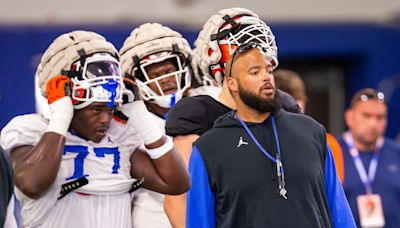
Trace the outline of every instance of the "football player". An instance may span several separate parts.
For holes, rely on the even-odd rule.
[[[209,86],[211,83],[204,82],[192,60],[192,51],[188,42],[181,34],[169,28],[158,23],[145,23],[132,31],[130,35],[125,41],[120,51],[122,69],[124,76],[130,78],[136,82],[140,90],[140,94],[145,101],[149,111],[160,117],[165,118],[166,113],[183,97],[200,94],[215,93],[214,91],[220,91],[217,86]]]
[[[270,29],[256,14],[249,10],[241,8],[232,8],[222,10],[208,19],[200,33],[195,43],[195,59],[206,80],[217,82],[222,88],[218,101],[208,96],[199,96],[184,98],[169,112],[169,117],[166,123],[166,130],[167,134],[173,137],[174,144],[183,158],[186,164],[188,164],[193,142],[213,126],[214,121],[220,116],[230,111],[235,108],[235,104],[231,95],[224,82],[224,74],[225,64],[232,54],[240,44],[251,42],[255,42],[259,43],[263,46],[272,66],[276,68],[278,64],[277,55],[277,48],[274,35]],[[186,197],[184,194],[179,196],[166,196],[164,206],[168,216],[174,227],[185,227],[185,207]],[[294,112],[300,113],[300,110],[293,98],[289,95],[278,90],[278,96],[284,109]]]
[[[133,30],[130,35],[125,41],[120,51],[122,71],[125,77],[129,78],[135,81],[142,97],[150,111],[159,117],[164,118],[169,109],[175,105],[187,92],[191,85],[192,70],[191,61],[191,49],[187,41],[178,32],[174,31],[169,28],[157,23],[146,23]]]
[[[118,53],[112,44],[96,33],[85,31],[75,31],[58,36],[44,53],[38,68],[39,87],[43,96],[47,98],[50,110],[50,118],[46,119],[41,114],[34,114],[18,116],[11,120],[1,132],[1,146],[11,155],[15,176],[16,194],[22,205],[22,219],[25,227],[132,227],[130,193],[141,185],[151,190],[167,194],[179,194],[187,191],[190,185],[190,179],[181,159],[173,145],[152,121],[150,114],[137,92],[137,88],[134,83],[128,80],[124,82],[121,73]]]
[[[191,63],[191,49],[186,39],[179,33],[169,28],[157,23],[146,23],[133,30],[130,35],[125,41],[120,51],[122,70],[124,76],[136,82],[138,86],[140,93],[151,113],[152,121],[158,125],[160,130],[164,131],[165,123],[165,119],[170,108],[174,106],[182,97],[187,96],[191,85],[191,80],[193,77],[193,69]],[[132,217],[133,227],[141,228],[150,227],[172,227],[163,209],[164,195],[142,188],[136,191],[133,201]]]

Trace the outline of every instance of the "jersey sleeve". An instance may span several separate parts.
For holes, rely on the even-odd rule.
[[[196,99],[192,97],[186,97],[181,100],[169,111],[168,116],[165,127],[167,135],[174,137],[178,135],[184,135],[195,134],[200,135],[204,133],[207,129],[204,123],[207,122],[204,118],[206,107],[204,107],[203,103]]]
[[[342,186],[337,175],[334,161],[330,147],[327,145],[326,159],[325,164],[325,186],[327,198],[328,203],[331,214],[332,219],[333,227],[342,228],[351,228],[356,227],[355,221],[350,208]]]
[[[204,162],[197,147],[193,147],[193,150],[190,158],[189,165],[189,172],[191,177],[192,185],[190,190],[188,191],[187,196],[186,224],[188,228],[216,228],[215,211],[215,200],[214,195],[210,187],[207,173]]]
[[[14,148],[25,145],[34,145],[38,143],[48,126],[48,122],[45,118],[38,114],[29,114],[15,117],[5,126],[1,132],[0,140],[0,144],[7,153],[9,154]]]

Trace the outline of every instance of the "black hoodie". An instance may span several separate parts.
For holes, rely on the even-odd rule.
[[[287,193],[288,200],[283,199],[279,194],[276,164],[264,155],[256,145],[240,123],[235,117],[235,112],[230,112],[218,118],[215,122],[214,127],[197,140],[195,144],[204,162],[210,188],[215,198],[216,227],[332,227],[332,221],[328,205],[325,186],[325,179],[326,137],[324,127],[308,116],[286,112],[282,110],[274,115],[281,152],[281,158],[284,168]],[[246,123],[250,130],[268,153],[274,157],[278,153],[270,117],[260,124]],[[238,145],[241,138],[246,144]]]

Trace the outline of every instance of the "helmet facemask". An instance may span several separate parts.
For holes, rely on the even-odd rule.
[[[218,33],[213,35],[211,39],[217,40],[219,48],[221,52],[221,59],[217,64],[211,65],[209,67],[212,77],[213,75],[218,82],[223,82],[223,69],[225,68],[225,64],[236,49],[240,45],[251,42],[258,43],[265,48],[266,54],[270,57],[270,61],[273,67],[276,68],[278,64],[277,55],[277,47],[275,42],[275,38],[271,30],[263,21],[256,17],[244,15],[238,15],[238,16],[231,18],[219,28]]]
[[[118,60],[109,54],[105,53],[98,53],[85,58],[83,61],[78,61],[72,65],[72,69],[74,69],[78,76],[71,77],[72,85],[72,98],[75,109],[81,109],[94,102],[107,102],[109,107],[114,107],[122,104],[123,89],[124,89],[120,65]]]
[[[271,55],[276,55],[277,50],[275,42],[274,36],[268,26],[264,22],[257,18],[248,16],[240,16],[236,21],[238,25],[232,27],[230,24],[224,25],[223,29],[228,26],[231,26],[231,28],[227,36],[219,41],[220,44],[227,44],[230,54],[232,54],[234,50],[232,50],[232,46],[239,46],[242,44],[252,42],[260,43],[262,46],[269,47],[269,51]]]
[[[176,54],[166,51],[150,55],[141,60],[137,67],[132,68],[132,73],[139,88],[142,96],[143,100],[153,103],[161,107],[166,108],[170,108],[178,101],[182,98],[184,92],[189,88],[191,84],[191,80],[190,69],[188,65],[184,62],[183,58]],[[160,63],[168,60],[173,60],[175,66],[177,70],[173,72],[158,76],[151,79],[146,68],[153,64]],[[165,94],[162,84],[162,80],[168,79],[166,78],[173,78],[176,85],[176,92],[169,94]],[[155,85],[157,89],[151,89],[151,84]]]

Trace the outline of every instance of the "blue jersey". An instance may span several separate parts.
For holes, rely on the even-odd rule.
[[[386,228],[393,227],[400,227],[400,146],[393,141],[385,137],[385,142],[380,152],[376,174],[372,187],[373,193],[381,196]],[[343,187],[358,226],[360,226],[359,215],[357,204],[357,196],[366,194],[366,190],[361,180],[356,168],[352,157],[349,152],[349,148],[341,136],[338,139],[343,151],[344,167],[344,180]],[[373,152],[369,151],[360,151],[359,154],[364,166],[368,171],[369,164],[373,156]]]

